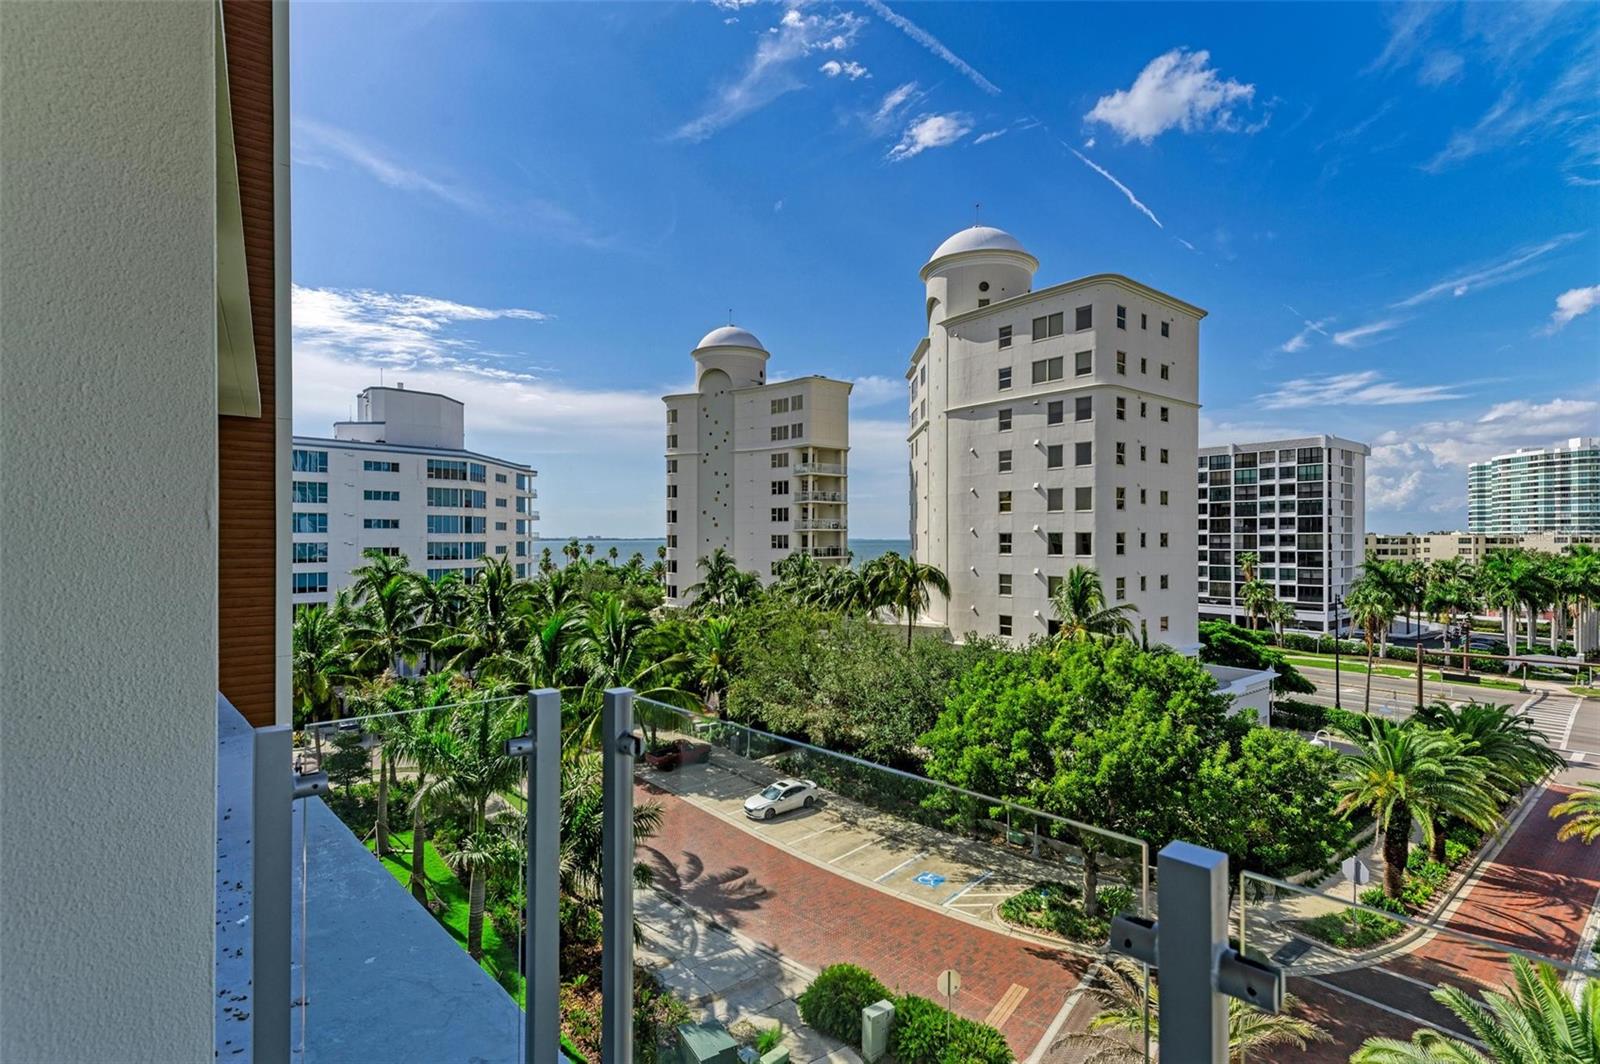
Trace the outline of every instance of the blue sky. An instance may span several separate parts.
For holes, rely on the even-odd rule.
[[[662,535],[662,394],[688,387],[693,344],[730,314],[770,348],[772,376],[820,373],[852,380],[852,533],[904,536],[906,498],[903,371],[921,327],[920,264],[946,235],[980,217],[1015,234],[1041,260],[1038,285],[1103,271],[1122,272],[1210,310],[1201,332],[1202,442],[1327,431],[1370,442],[1368,528],[1389,531],[1463,527],[1467,461],[1600,428],[1600,5],[1404,5],[796,4],[725,0],[693,4],[296,4],[291,12],[296,431],[322,434],[377,377],[447,392],[467,402],[468,445],[539,467],[544,534]]]

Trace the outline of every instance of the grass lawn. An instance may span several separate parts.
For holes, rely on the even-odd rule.
[[[1288,663],[1301,668],[1333,669],[1333,655],[1323,655],[1304,652],[1289,652],[1284,656]],[[1454,679],[1448,682],[1474,685],[1489,689],[1520,691],[1522,686],[1517,681],[1484,675],[1475,675],[1468,679]],[[1373,674],[1397,678],[1416,678],[1415,666],[1402,663],[1379,663],[1375,661]],[[1365,672],[1365,657],[1341,656],[1341,670],[1348,669],[1359,675]],[[1426,681],[1443,682],[1441,673],[1437,668],[1425,667],[1424,676]]]
[[[1581,696],[1592,697],[1600,697],[1600,688],[1584,686],[1572,686],[1568,689],[1573,693]]]
[[[424,847],[424,873],[430,885],[430,893],[446,906],[438,919],[462,949],[466,949],[470,903],[467,889],[445,863],[430,840]],[[480,964],[487,972],[504,986],[515,982],[516,989],[513,995],[520,1007],[525,1003],[525,989],[518,971],[515,944],[502,941],[494,925],[486,915],[483,928],[484,956]],[[411,840],[410,832],[390,832],[391,844],[397,851],[380,860],[402,886],[409,885],[411,866],[410,850]],[[376,844],[370,838],[366,843],[370,851]],[[501,973],[508,973],[502,980]]]

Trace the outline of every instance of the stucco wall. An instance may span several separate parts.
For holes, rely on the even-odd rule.
[[[7,1060],[211,1060],[216,656],[216,363],[214,285],[214,10],[208,4],[0,4],[0,154],[6,170],[0,186],[0,484],[0,811],[0,1058]]]

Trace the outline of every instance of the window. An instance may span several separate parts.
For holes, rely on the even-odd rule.
[[[1052,358],[1037,360],[1032,363],[1032,383],[1037,384],[1061,380],[1064,378],[1064,357],[1059,356]]]
[[[1091,374],[1092,370],[1092,351],[1080,351],[1075,354],[1075,376],[1082,376]]]
[[[669,449],[674,449],[678,447],[678,438],[676,434],[669,434],[666,439],[666,447]]]
[[[507,530],[507,522],[503,521],[497,521],[495,524],[495,530],[503,532]],[[521,534],[525,534],[525,529],[519,527],[518,532]],[[526,523],[519,520],[518,525],[521,526]]]
[[[1125,555],[1126,551],[1126,532],[1116,532],[1114,538],[1114,553],[1117,555]]]
[[[997,388],[1000,390],[1009,390],[1012,386],[1012,371],[1011,367],[1000,367],[997,372]]]
[[[668,584],[666,593],[669,598],[678,598],[678,590],[677,586],[673,584]]]
[[[1093,489],[1089,486],[1080,486],[1075,488],[1075,511],[1089,511],[1093,509],[1092,501]]]
[[[503,555],[507,553],[507,547],[503,544],[495,546],[495,553],[499,555]],[[519,541],[518,547],[523,549],[521,556],[525,556],[525,544]]]
[[[1047,512],[1062,512],[1064,509],[1064,488],[1055,487],[1046,489],[1047,503]]]
[[[397,502],[400,498],[400,493],[396,490],[382,490],[366,489],[363,493],[363,497],[365,501],[384,501]]]
[[[980,297],[977,302],[977,306],[981,309],[990,305],[990,299],[986,297]]]
[[[1160,333],[1162,337],[1169,337],[1169,323],[1165,321],[1160,323]],[[1163,617],[1163,623],[1165,620]]]
[[[804,432],[804,422],[791,424],[791,437],[797,439],[803,436]]]
[[[791,410],[797,412],[803,410],[804,395],[796,395],[791,398]]]
[[[785,506],[783,507],[775,507],[771,509],[771,522],[784,523],[789,521],[789,508]]]
[[[1126,444],[1123,442],[1115,442],[1115,465],[1126,465]]]
[[[293,502],[299,504],[326,504],[328,486],[326,482],[292,481]]]
[[[788,413],[790,407],[790,400],[786,397],[784,398],[770,400],[770,414]]]
[[[1079,556],[1086,556],[1092,554],[1092,533],[1087,531],[1078,531],[1075,537],[1075,553]]]
[[[1126,398],[1119,396],[1115,398],[1115,418],[1118,420],[1126,420]]]
[[[469,463],[469,475],[468,479],[472,482],[487,483],[487,469],[483,464],[475,463]]]
[[[1159,631],[1166,632],[1169,630],[1169,617],[1164,615],[1159,618]]]
[[[1092,464],[1092,441],[1079,441],[1075,443],[1075,465],[1080,466],[1087,466]]]
[[[1145,357],[1140,357],[1140,370],[1141,374],[1147,374],[1148,359]]]
[[[1002,637],[1010,637],[1012,634],[1012,615],[998,615],[998,634]]]
[[[1080,396],[1075,398],[1075,421],[1082,422],[1090,420],[1093,415],[1093,396]]]
[[[467,462],[429,458],[426,462],[426,475],[428,479],[467,481]]]
[[[376,460],[363,460],[363,470],[370,472],[399,472],[399,462]]]
[[[1170,422],[1170,407],[1163,405],[1159,407],[1159,420],[1163,422]]]
[[[1161,590],[1165,590],[1169,589],[1169,574],[1160,574],[1158,581],[1158,588]]]
[[[666,419],[668,424],[675,424],[678,420],[678,410],[674,408],[669,408],[666,413],[668,415]]]
[[[1062,335],[1064,331],[1064,316],[1060,312],[1032,319],[1032,339],[1036,341]]]
[[[1049,532],[1047,535],[1047,554],[1050,556],[1062,556],[1064,553],[1064,533],[1060,532]]]
[[[777,480],[770,482],[770,494],[775,496],[778,495],[786,495],[790,493],[790,480]]]
[[[328,544],[324,542],[293,543],[293,563],[325,563],[328,558]]]
[[[670,483],[666,486],[666,497],[673,500],[679,496],[677,491],[678,485]]]
[[[1092,306],[1080,306],[1075,309],[1075,331],[1083,331],[1092,328]]]
[[[1147,314],[1141,313],[1140,317],[1141,323],[1141,329],[1147,329]]]
[[[1116,354],[1116,373],[1119,375],[1126,375],[1127,369],[1127,356],[1125,351],[1118,351]]]
[[[1159,448],[1159,464],[1169,464],[1169,448]]]
[[[789,538],[788,534],[772,534],[770,538],[771,548],[777,550],[787,550],[789,547]]]
[[[1116,327],[1125,330],[1127,325],[1127,310],[1125,306],[1121,305],[1116,305]]]
[[[1120,576],[1115,578],[1115,600],[1120,602],[1125,600],[1126,596],[1126,578]]]
[[[366,529],[398,529],[400,525],[398,518],[367,518],[363,520],[363,527]]]
[[[1169,504],[1169,491],[1164,489],[1159,492],[1159,505],[1166,506]]]
[[[1047,425],[1058,425],[1064,423],[1064,401],[1060,400],[1055,400],[1047,403]]]
[[[1047,468],[1054,469],[1062,468],[1064,465],[1064,446],[1060,444],[1054,444],[1046,446],[1047,464]]]
[[[495,501],[496,507],[501,508],[505,508],[507,505],[507,499],[503,497],[497,497]],[[519,505],[524,500],[519,499]]]
[[[786,452],[777,452],[770,455],[770,468],[788,468],[790,455]]]
[[[1169,533],[1165,532],[1161,532],[1159,535],[1159,546],[1164,549],[1169,547]]]
[[[1012,554],[1012,533],[1008,532],[998,533],[997,553],[1001,555],[1008,555]]]
[[[508,482],[506,474],[500,473],[495,473],[495,482],[503,484]]]
[[[1011,347],[1013,338],[1013,327],[1010,325],[1000,326],[998,332],[998,349],[1006,349]]]
[[[1125,487],[1119,486],[1115,488],[1115,509],[1120,510],[1124,510],[1126,506],[1126,491]]]
[[[1012,578],[1012,574],[1008,573],[1000,573],[997,577],[997,593],[1001,595],[1008,596],[1013,593]]]
[[[997,425],[998,431],[1010,431],[1012,428],[1013,414],[1012,408],[1000,408],[997,413]]]
[[[292,532],[297,533],[308,533],[327,534],[327,513],[295,513],[292,517]]]
[[[997,472],[1002,473],[1011,473],[1013,465],[1013,452],[1010,450],[1000,450],[997,455]]]
[[[674,509],[666,511],[666,521],[669,525],[677,523],[678,515],[677,511]]]
[[[785,425],[778,425],[769,428],[769,442],[775,442],[789,439],[790,433],[789,426]]]
[[[1147,489],[1142,487],[1139,490],[1139,504],[1142,506],[1147,504]]]
[[[1170,364],[1162,363],[1159,367],[1159,377],[1163,380],[1170,380]]]
[[[1139,460],[1143,462],[1147,461],[1147,445],[1141,443],[1139,446]]]
[[[297,472],[326,473],[328,456],[326,451],[298,449],[292,449],[292,471]]]
[[[328,589],[328,580],[326,572],[293,573],[293,593],[297,594],[316,593],[325,593]]]
[[[1147,591],[1148,582],[1146,575],[1140,575],[1139,580],[1139,590],[1143,592]]]
[[[998,512],[1004,514],[1012,512],[1012,492],[1008,490],[998,492]]]

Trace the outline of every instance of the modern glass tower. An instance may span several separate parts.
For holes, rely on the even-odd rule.
[[[1553,532],[1600,533],[1600,437],[1575,437],[1547,448],[1520,450],[1468,466],[1469,507],[1468,532],[1492,534]]]

